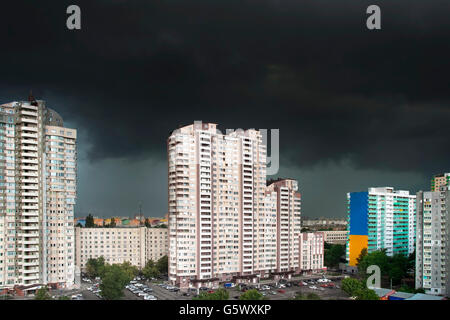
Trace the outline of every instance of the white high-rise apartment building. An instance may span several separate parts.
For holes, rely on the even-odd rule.
[[[450,232],[450,217],[449,213],[450,203],[450,192],[448,184],[439,187],[438,191],[425,192],[421,191],[417,193],[417,219],[416,242],[416,288],[424,288],[426,293],[449,296],[450,288],[450,280],[448,268],[450,261],[449,247],[450,243],[448,236]]]
[[[217,124],[196,122],[195,123],[175,130],[168,139],[169,211],[169,280],[183,288],[191,286],[214,286],[219,281],[256,281],[258,277],[278,270],[277,249],[278,243],[277,232],[278,228],[277,203],[281,191],[283,202],[285,198],[284,191],[266,188],[266,147],[263,143],[261,133],[254,129],[223,134],[217,130]],[[281,270],[296,268],[292,258],[298,254],[298,235],[297,236],[297,252],[283,252],[288,262],[292,260],[292,266],[282,265]],[[287,194],[288,205],[298,210],[298,233],[300,232],[300,207],[295,204],[294,196]],[[287,226],[289,234],[281,236],[284,242],[294,240],[294,224]],[[294,216],[291,210],[288,214]]]
[[[291,179],[281,179],[268,183],[267,191],[276,193],[276,201],[272,203],[276,204],[276,226],[275,233],[267,233],[276,237],[276,273],[294,273],[298,272],[299,266],[299,238],[301,233],[300,202],[300,194],[298,191],[298,182]],[[265,230],[261,230],[260,234],[263,238],[265,235]]]
[[[0,105],[0,288],[10,288],[16,285],[49,284],[58,287],[70,287],[74,282],[74,260],[75,256],[73,218],[76,193],[76,130],[64,128],[62,118],[54,111],[46,107],[44,101],[36,100],[31,96],[28,102],[16,102]]]

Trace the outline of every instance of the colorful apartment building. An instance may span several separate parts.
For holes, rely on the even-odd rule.
[[[409,255],[415,250],[415,207],[416,195],[410,195],[408,191],[401,190],[397,191],[390,187],[382,187],[380,188],[369,188],[367,192],[353,192],[347,194],[348,208],[348,228],[349,234],[347,244],[347,261],[350,266],[355,266],[362,249],[367,248],[368,252],[385,249],[388,256],[398,254]]]
[[[431,191],[439,191],[441,186],[447,186],[449,185],[450,177],[450,173],[441,173],[443,174],[438,174],[433,176],[431,182]]]

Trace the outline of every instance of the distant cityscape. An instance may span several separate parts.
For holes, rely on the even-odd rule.
[[[450,279],[446,267],[449,263],[449,229],[450,173],[436,174],[431,180],[430,191],[421,191],[416,194],[390,187],[374,187],[347,194],[348,215],[346,219],[318,218],[302,218],[302,195],[299,191],[299,180],[292,178],[267,179],[267,149],[258,130],[251,129],[223,134],[217,130],[217,124],[197,122],[174,130],[167,139],[168,175],[168,211],[163,218],[146,217],[141,213],[131,217],[74,217],[77,165],[76,130],[64,127],[62,118],[42,101],[30,96],[28,100],[0,105],[1,168],[0,237],[0,292],[4,295],[28,296],[36,294],[43,287],[59,290],[86,291],[87,275],[92,274],[92,265],[101,258],[108,265],[130,265],[141,273],[155,270],[154,261],[161,261],[164,285],[189,297],[189,292],[205,290],[212,294],[220,288],[237,286],[258,289],[267,296],[264,286],[284,291],[280,284],[294,283],[298,286],[305,286],[304,278],[316,283],[336,275],[336,284],[348,277],[359,277],[367,271],[360,268],[365,257],[377,252],[386,255],[386,259],[412,259],[414,266],[401,274],[399,281],[411,274],[413,279],[409,294],[385,288],[374,288],[375,295],[382,299],[418,299],[417,293],[424,299],[440,299],[450,294]],[[97,289],[96,297],[105,298],[106,294]],[[333,250],[340,253],[330,261]],[[310,290],[324,291],[311,284]],[[157,298],[144,292],[141,297]]]

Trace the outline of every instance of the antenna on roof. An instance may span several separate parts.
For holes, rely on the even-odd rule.
[[[139,224],[142,225],[143,225],[142,218],[143,218],[142,213],[142,203],[140,200],[139,205]]]
[[[34,97],[32,93],[32,91],[31,89],[28,97],[28,101],[29,101],[31,105],[37,105],[36,99]]]

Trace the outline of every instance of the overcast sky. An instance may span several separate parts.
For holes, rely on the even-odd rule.
[[[130,215],[138,212],[140,200],[145,216],[163,216],[167,210],[167,183],[166,140],[172,130],[197,120],[218,123],[220,128],[280,128],[280,176],[298,179],[303,199],[302,216],[344,217],[346,213],[346,192],[366,190],[369,186],[391,186],[413,192],[430,187],[430,178],[434,174],[450,170],[450,137],[448,133],[450,118],[450,0],[404,0],[388,1],[340,0],[176,1],[96,0],[76,1],[82,12],[82,31],[71,31],[66,28],[66,7],[74,1],[16,1],[2,4],[0,24],[0,103],[26,99],[30,88],[37,99],[43,99],[65,119],[65,125],[78,129],[78,195],[76,215],[83,216],[89,212],[99,216]],[[376,2],[382,9],[382,30],[370,31],[366,28],[366,7]]]

